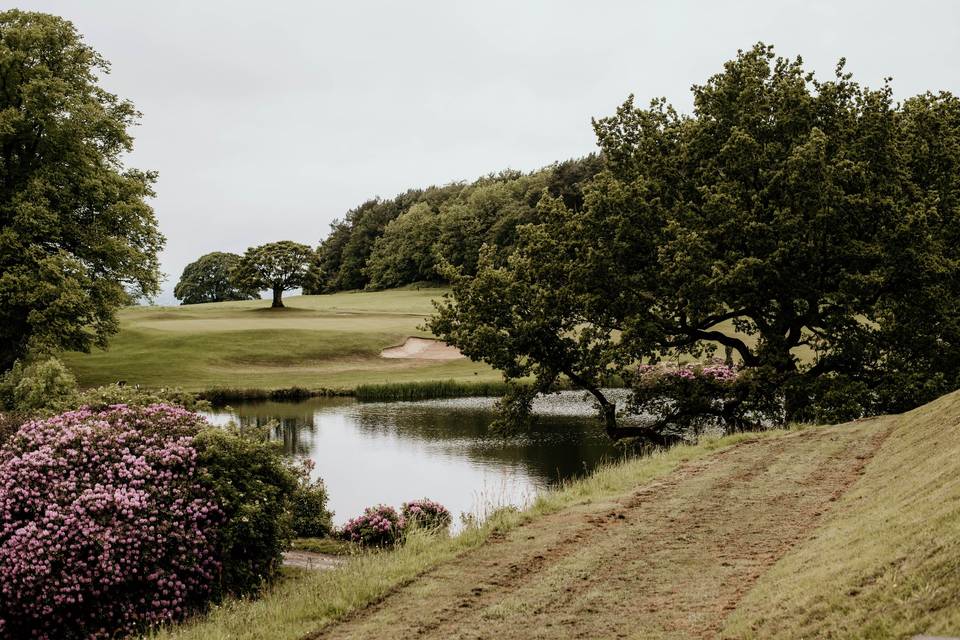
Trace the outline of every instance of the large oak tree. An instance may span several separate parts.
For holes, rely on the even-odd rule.
[[[272,308],[283,308],[282,295],[284,291],[301,287],[305,284],[308,269],[314,256],[314,252],[309,246],[291,241],[280,241],[249,248],[242,257],[232,273],[232,281],[237,288],[243,291],[258,291],[267,289],[272,291]]]
[[[109,336],[117,331],[116,309],[134,299],[157,293],[159,279],[157,253],[163,244],[153,212],[147,202],[156,174],[123,167],[122,156],[133,148],[129,130],[139,115],[132,104],[104,90],[97,82],[110,69],[106,60],[84,42],[71,23],[51,15],[13,10],[0,13],[0,371],[8,368],[17,359],[34,350],[63,349],[88,350],[93,346],[105,346]]]
[[[588,186],[583,210],[571,210],[554,198],[541,201],[539,223],[522,228],[517,250],[504,262],[487,254],[475,278],[448,272],[454,283],[453,296],[441,304],[430,328],[469,356],[493,364],[510,379],[534,375],[539,389],[549,389],[561,375],[595,395],[612,437],[627,435],[601,385],[614,372],[629,379],[637,362],[681,355],[700,357],[721,345],[758,378],[767,381],[781,399],[785,419],[845,417],[906,408],[960,386],[960,100],[948,93],[926,94],[896,104],[889,83],[874,90],[854,82],[841,61],[832,80],[820,81],[798,59],[776,58],[772,48],[761,44],[739,54],[705,83],[694,87],[694,112],[686,117],[661,100],[639,109],[630,98],[613,116],[593,122],[607,168]],[[519,394],[520,409],[530,396]]]

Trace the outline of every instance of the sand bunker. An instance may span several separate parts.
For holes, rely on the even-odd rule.
[[[414,337],[408,337],[402,345],[388,348],[381,351],[380,357],[398,359],[441,360],[453,360],[465,357],[457,348],[438,340]]]

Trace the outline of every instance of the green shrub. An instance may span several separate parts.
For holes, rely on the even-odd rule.
[[[134,387],[117,384],[107,385],[82,391],[78,390],[74,376],[57,358],[50,357],[25,364],[18,361],[10,370],[0,376],[0,411],[9,411],[35,417],[44,417],[85,406],[97,411],[119,404],[141,407],[159,403],[171,404],[193,410],[205,410],[211,408],[209,403],[179,389],[165,389],[157,391],[149,391]]]
[[[211,408],[210,403],[199,399],[193,394],[177,389],[163,389],[158,391],[146,390],[135,387],[111,384],[82,391],[72,398],[71,407],[63,407],[64,409],[80,406],[86,406],[95,410],[101,410],[113,405],[122,404],[130,406],[145,406],[157,403],[164,403],[179,406],[195,411],[205,411]]]
[[[261,434],[242,433],[237,429],[210,428],[203,431],[194,438],[194,446],[198,452],[198,463],[218,500],[227,522],[221,531],[219,555],[223,563],[222,592],[240,595],[255,594],[272,578],[282,563],[282,552],[289,548],[292,537],[291,503],[298,486],[300,474],[284,456],[281,444],[267,441]]]
[[[29,413],[45,409],[57,409],[64,403],[71,404],[77,392],[76,380],[67,368],[56,358],[51,357],[26,364],[17,361],[12,368],[0,377],[0,403],[3,409]]]
[[[305,474],[291,499],[292,523],[294,535],[301,538],[322,538],[330,535],[333,527],[332,522],[332,514],[327,508],[328,496],[326,488],[322,480],[310,481],[308,475]]]

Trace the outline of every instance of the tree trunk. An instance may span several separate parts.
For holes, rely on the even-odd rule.
[[[600,389],[568,370],[562,371],[575,384],[590,393],[597,401],[603,418],[605,431],[609,438],[615,442],[624,438],[641,438],[656,446],[668,446],[676,443],[676,439],[667,437],[655,430],[642,427],[622,427],[618,425],[615,403],[609,401]]]
[[[275,287],[273,289],[273,297],[272,308],[283,308],[284,306],[282,299],[283,288]]]

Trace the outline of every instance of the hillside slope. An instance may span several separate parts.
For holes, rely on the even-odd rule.
[[[726,637],[768,638],[772,637],[899,638],[919,633],[960,636],[960,391],[905,414],[875,420],[878,429],[891,429],[889,437],[865,469],[863,477],[838,503],[830,516],[813,537],[787,555],[763,576],[732,617],[726,629]]]
[[[960,633],[960,395],[954,394],[908,414],[830,427],[809,428],[778,437],[749,440],[707,458],[683,464],[673,472],[610,503],[588,503],[538,519],[428,573],[376,605],[314,635],[318,638],[416,637],[441,638],[729,638],[898,638],[921,632]]]
[[[385,359],[379,356],[382,349],[402,343],[409,336],[429,335],[418,329],[433,310],[432,300],[446,292],[441,288],[411,288],[377,292],[359,292],[317,296],[290,296],[284,309],[271,309],[269,300],[214,303],[169,307],[131,307],[120,312],[121,329],[106,351],[96,350],[90,354],[70,353],[63,358],[84,387],[123,381],[148,387],[179,387],[193,391],[219,387],[273,389],[300,386],[308,388],[352,388],[362,383],[398,382],[420,380],[488,380],[500,378],[489,367],[466,360]]]

